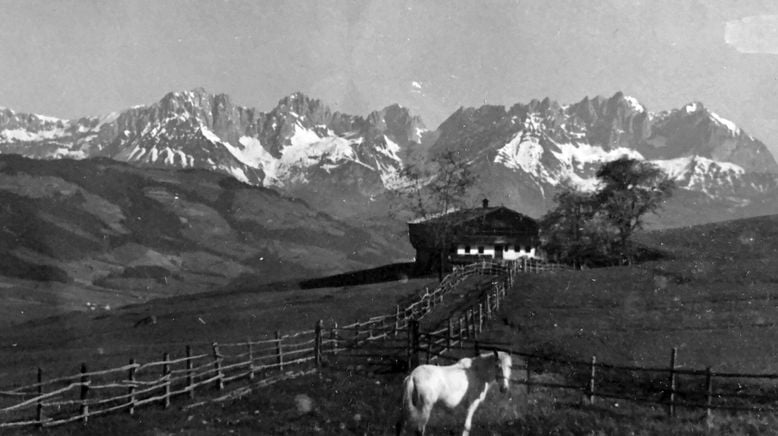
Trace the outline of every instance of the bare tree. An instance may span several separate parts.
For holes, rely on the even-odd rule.
[[[477,177],[470,169],[468,163],[455,151],[446,151],[436,155],[427,163],[410,165],[403,169],[401,174],[406,183],[404,187],[399,191],[404,208],[417,220],[429,220],[446,214],[465,205],[468,191],[475,185]],[[448,221],[444,219],[439,219],[434,226],[430,226],[430,231],[434,232],[435,249],[439,252],[438,276],[442,279],[443,272],[446,267],[447,237],[451,229]]]

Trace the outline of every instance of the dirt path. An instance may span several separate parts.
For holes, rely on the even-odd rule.
[[[433,311],[421,320],[419,328],[423,331],[431,331],[441,328],[446,325],[449,318],[456,319],[463,311],[472,306],[482,297],[483,293],[492,289],[492,283],[499,278],[487,274],[468,277],[453,290],[446,295],[443,302],[436,305]]]

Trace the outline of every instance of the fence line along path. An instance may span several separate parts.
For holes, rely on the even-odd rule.
[[[143,362],[130,355],[126,365],[102,369],[96,364],[85,362],[75,374],[61,376],[49,376],[42,367],[34,369],[35,382],[24,386],[0,388],[0,428],[47,427],[76,422],[87,424],[92,417],[115,413],[136,414],[140,408],[152,406],[168,408],[174,400],[183,398],[195,405],[204,403],[193,401],[201,395],[217,401],[248,393],[253,388],[317,371],[321,368],[323,356],[397,337],[407,331],[410,325],[426,317],[458,285],[469,276],[480,274],[513,277],[519,272],[533,270],[532,265],[506,262],[484,262],[457,268],[434,289],[426,290],[404,306],[397,305],[391,313],[342,326],[325,329],[320,320],[311,329],[285,334],[277,332],[269,338],[240,340],[232,342],[188,345],[162,354],[159,359]]]

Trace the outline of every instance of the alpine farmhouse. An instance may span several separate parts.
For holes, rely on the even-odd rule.
[[[488,200],[484,199],[481,208],[462,209],[439,215],[408,222],[410,241],[416,252],[416,271],[430,271],[438,269],[442,259],[448,265],[474,262],[483,258],[514,260],[521,258],[536,258],[538,254],[537,249],[539,242],[539,225],[534,219],[503,206],[489,207]]]

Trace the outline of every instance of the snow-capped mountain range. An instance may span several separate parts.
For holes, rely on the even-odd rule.
[[[385,185],[391,186],[393,171],[400,159],[396,154],[401,144],[420,140],[420,135],[426,130],[420,120],[409,116],[406,110],[397,106],[390,106],[365,118],[332,112],[319,101],[296,93],[281,100],[276,108],[267,113],[233,104],[227,94],[212,95],[200,88],[189,91],[168,93],[161,101],[148,106],[137,106],[121,112],[99,117],[65,120],[34,114],[21,114],[8,109],[0,110],[0,148],[3,153],[16,153],[35,158],[83,158],[99,156],[149,166],[210,169],[228,173],[246,183],[280,187],[307,182],[307,173],[317,170],[329,171],[344,165],[359,165],[379,174]]]
[[[332,111],[322,102],[297,93],[281,99],[276,107],[267,113],[233,104],[228,96],[198,89],[169,93],[159,102],[97,117],[67,120],[0,109],[0,152],[42,159],[104,157],[145,166],[168,168],[203,168],[230,174],[243,182],[271,187],[298,196],[331,213],[348,216],[386,192],[400,187],[399,172],[414,154],[428,157],[443,150],[457,150],[481,177],[475,196],[484,195],[537,217],[552,205],[553,192],[563,181],[587,189],[594,188],[594,172],[600,163],[625,155],[652,161],[673,177],[681,189],[711,201],[719,201],[725,207],[744,207],[776,197],[778,165],[763,143],[695,101],[672,111],[650,112],[634,98],[617,93],[610,98],[598,97],[563,106],[549,99],[505,107],[459,108],[433,132],[426,129],[421,119],[396,104],[362,117]]]

